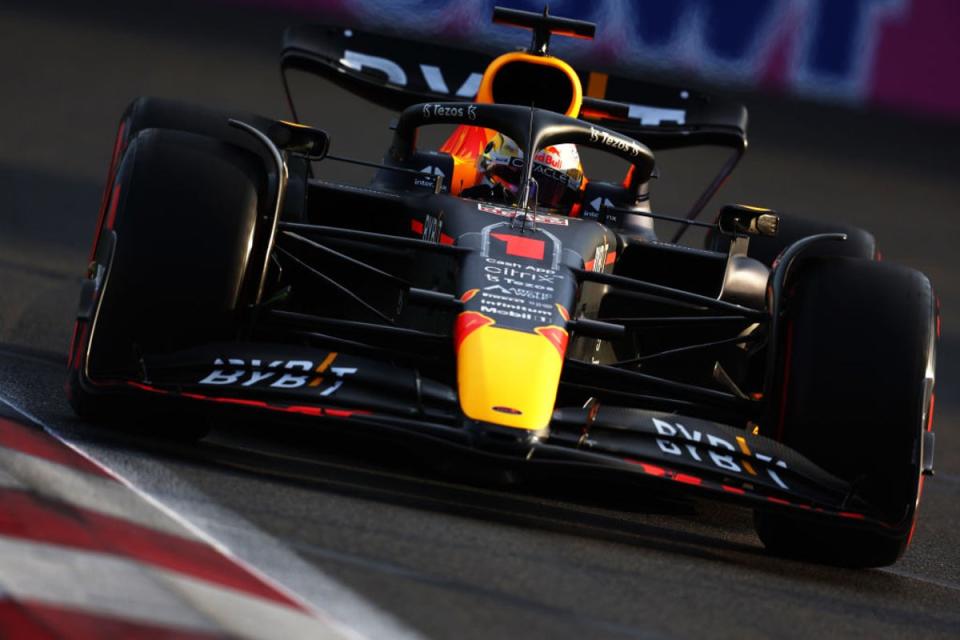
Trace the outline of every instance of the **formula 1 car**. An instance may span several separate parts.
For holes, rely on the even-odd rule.
[[[241,411],[277,420],[284,418],[469,453],[490,466],[595,471],[598,488],[611,477],[638,479],[643,486],[681,488],[754,507],[759,538],[773,552],[850,566],[890,565],[905,551],[913,532],[923,477],[932,473],[934,364],[939,317],[931,286],[924,274],[879,260],[872,234],[840,223],[809,220],[751,206],[725,205],[711,224],[695,220],[746,148],[746,111],[741,105],[693,91],[573,68],[548,52],[551,35],[593,37],[591,23],[497,8],[494,21],[532,30],[531,47],[497,57],[334,27],[300,27],[286,33],[282,67],[315,74],[400,114],[382,163],[331,156],[326,132],[300,124],[143,98],[132,103],[120,122],[71,348],[67,392],[81,417],[142,416],[168,410]],[[532,162],[518,162],[521,190],[515,202],[471,196],[477,153],[495,132],[515,140],[526,158],[551,145],[570,144],[612,155],[628,169],[623,181],[585,180],[569,216],[537,204],[541,178]],[[731,158],[685,218],[662,215],[650,207],[650,182],[657,169],[653,151],[716,144],[731,149]],[[659,240],[645,221],[663,219],[710,228],[703,249]],[[375,169],[368,185],[337,184],[314,176],[329,162],[347,160]],[[440,150],[418,148],[418,132],[439,124],[455,130]]]

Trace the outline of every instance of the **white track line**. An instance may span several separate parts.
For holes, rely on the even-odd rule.
[[[7,471],[0,462],[0,489],[24,489],[25,485]]]
[[[132,459],[129,454],[94,445],[73,442],[37,417],[0,395],[0,401],[27,418],[85,458],[109,471],[118,481],[189,531],[195,537],[207,543],[274,588],[299,603],[344,636],[354,638],[418,640],[422,637],[385,612],[379,609],[299,557],[277,540],[257,529],[237,514],[216,505],[206,496],[193,487],[185,485],[182,479],[165,466],[150,458]],[[176,486],[176,498],[170,488]],[[157,498],[158,493],[164,495],[164,500]]]

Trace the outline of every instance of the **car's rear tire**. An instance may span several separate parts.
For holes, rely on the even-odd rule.
[[[756,511],[757,532],[766,547],[775,553],[846,566],[882,566],[896,562],[909,543],[918,503],[923,436],[932,389],[932,372],[935,344],[935,317],[934,296],[928,279],[917,271],[888,263],[846,258],[812,258],[798,271],[786,303],[786,343],[784,347],[780,419],[772,434],[830,472],[853,483],[864,500],[890,527],[885,530],[863,524],[858,520],[810,518],[763,510]]]
[[[747,255],[758,260],[768,266],[772,266],[773,262],[782,251],[798,240],[813,235],[831,233],[843,233],[848,236],[845,242],[825,242],[812,247],[804,253],[804,257],[827,256],[857,258],[872,260],[878,255],[876,240],[871,233],[863,229],[842,222],[818,220],[781,212],[777,235],[773,237],[761,236],[751,237]],[[728,252],[730,244],[730,238],[711,229],[705,241],[706,249],[722,252]]]
[[[98,243],[93,268],[102,268],[99,289],[80,305],[90,310],[89,318],[78,322],[76,354],[72,359],[66,390],[72,406],[81,417],[105,418],[129,411],[121,398],[105,394],[98,384],[142,378],[140,356],[145,353],[162,353],[211,340],[232,339],[236,334],[240,309],[246,304],[249,259],[267,177],[260,159],[249,151],[206,136],[179,131],[145,129],[130,140],[116,169],[109,196],[110,208]]]

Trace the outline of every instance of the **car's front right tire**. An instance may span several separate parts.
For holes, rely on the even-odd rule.
[[[835,564],[860,567],[889,565],[898,559],[909,545],[919,499],[924,433],[929,423],[935,353],[935,301],[929,280],[920,272],[893,264],[860,259],[820,257],[805,262],[794,278],[785,303],[786,340],[782,348],[779,422],[769,426],[767,432],[855,487],[856,494],[887,527],[876,527],[851,518],[803,516],[761,509],[756,512],[757,531],[765,546],[775,553]]]

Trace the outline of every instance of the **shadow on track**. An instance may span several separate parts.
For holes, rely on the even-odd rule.
[[[185,443],[153,435],[135,434],[73,420],[66,425],[72,437],[136,454],[140,453],[297,486],[308,490],[518,527],[530,528],[732,565],[774,575],[783,574],[787,566],[794,577],[824,584],[851,584],[862,590],[888,594],[902,587],[903,579],[883,572],[854,571],[799,563],[767,555],[753,536],[750,512],[746,509],[683,495],[654,482],[597,482],[580,474],[537,470],[506,483],[501,475],[484,475],[482,464],[460,458],[455,472],[437,469],[436,459],[388,440],[370,439],[309,427],[246,422],[228,430],[216,429],[200,443]]]

